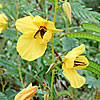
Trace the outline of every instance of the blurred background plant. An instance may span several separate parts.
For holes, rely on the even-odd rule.
[[[31,81],[33,85],[40,85],[41,89],[39,89],[33,100],[43,100],[44,96],[47,92],[43,87],[43,82],[47,84],[49,88],[51,84],[51,72],[50,72],[46,74],[46,73],[51,63],[52,65],[52,59],[51,44],[49,41],[48,45],[48,49],[43,57],[40,58],[34,61],[29,62],[20,58],[19,55],[16,50],[16,45],[18,37],[23,33],[18,32],[15,27],[15,23],[18,18],[21,18],[30,15],[27,13],[31,11],[32,15],[39,15],[52,21],[53,21],[55,1],[53,0],[0,0],[0,4],[2,4],[3,8],[0,8],[0,12],[3,12],[8,18],[9,25],[8,25],[7,29],[3,31],[0,35],[0,92],[0,100],[13,100],[15,95],[21,90],[22,90],[22,86],[20,78],[19,67],[20,66],[23,79],[24,86],[26,87]],[[63,37],[59,38],[63,33],[59,33],[54,35],[54,45],[56,50],[59,54],[60,55],[66,52],[66,53],[74,47],[75,47],[83,43],[86,45],[86,50],[84,54],[88,57],[88,59],[95,61],[96,63],[90,61],[90,67],[84,70],[77,71],[87,79],[86,84],[82,87],[78,89],[74,89],[70,88],[69,82],[65,80],[65,78],[62,73],[61,64],[55,67],[54,89],[53,93],[55,97],[54,100],[65,100],[63,99],[72,100],[70,99],[77,100],[96,100],[100,98],[99,90],[100,86],[100,79],[99,81],[100,73],[100,49],[99,51],[100,45],[99,40],[92,38],[88,39],[85,37],[81,37],[77,35],[77,37],[69,35],[72,33],[69,33]],[[68,29],[67,22],[67,18],[62,8],[63,0],[59,0],[58,4],[58,8],[56,20],[56,28],[64,30],[65,32],[69,31],[70,32],[90,32],[91,34],[100,36],[100,34],[96,34],[99,33],[94,31],[89,31],[83,28],[81,24],[84,23],[89,23],[97,25],[100,25],[100,5],[99,7],[100,1],[98,0],[69,0],[72,10],[72,24],[70,24]],[[96,68],[91,66],[97,66]],[[56,54],[55,56],[55,61],[56,59]],[[38,79],[40,78],[41,80]]]

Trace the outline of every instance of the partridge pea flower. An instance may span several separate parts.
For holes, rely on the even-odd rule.
[[[16,95],[14,100],[29,100],[34,96],[38,89],[38,86],[32,86],[32,83],[30,83],[30,85],[26,88],[24,89]]]
[[[79,54],[82,54],[85,50],[85,45],[83,44],[79,46],[73,49],[72,48],[72,52],[71,50],[63,59],[63,63],[64,62],[62,65],[63,71],[64,76],[70,81],[71,86],[75,88],[79,88],[85,83],[86,79],[78,74],[76,70],[86,68],[89,64],[89,63],[86,57],[82,55]]]
[[[53,22],[51,21],[46,20],[48,19],[44,19],[39,16],[38,15],[34,17],[35,16],[30,15],[32,16],[28,16],[17,20],[16,22],[16,26],[17,30],[18,30],[24,34],[20,36],[18,40],[17,47],[17,51],[18,51],[20,56],[24,59],[30,61],[34,60],[38,58],[44,54],[47,47],[47,42],[50,40],[53,33],[62,32],[62,30],[57,30],[55,27]]]
[[[1,13],[0,16],[0,33],[7,28],[8,24],[8,20],[6,16],[4,15],[6,14]]]

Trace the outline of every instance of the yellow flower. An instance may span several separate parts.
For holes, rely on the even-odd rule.
[[[0,8],[2,8],[2,4],[0,4]]]
[[[57,30],[55,27],[53,22],[49,21],[46,20],[37,15],[38,16],[33,17],[35,16],[30,15],[30,16],[25,17],[17,20],[16,23],[16,27],[19,31],[23,33],[23,35],[19,37],[17,45],[17,51],[18,51],[20,56],[24,59],[30,61],[34,60],[38,58],[44,54],[47,47],[47,42],[51,39],[52,33],[61,32],[63,31],[61,30]]]
[[[89,63],[86,57],[81,55],[81,56],[78,55],[82,54],[85,50],[85,45],[83,44],[79,46],[73,49],[72,48],[72,52],[71,50],[63,59],[63,63],[64,62],[62,65],[63,71],[64,76],[70,81],[72,87],[77,88],[79,88],[85,83],[86,79],[78,74],[76,70],[86,68],[89,64]]]
[[[0,33],[7,28],[8,24],[8,20],[6,16],[4,15],[6,14],[1,13],[0,16]]]
[[[32,86],[32,83],[30,83],[30,85],[26,88],[24,89],[16,95],[14,100],[29,100],[34,96],[38,89],[38,86]]]

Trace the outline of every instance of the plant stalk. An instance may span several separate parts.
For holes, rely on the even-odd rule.
[[[21,80],[22,88],[24,88],[24,84],[21,71],[20,60],[20,56],[18,56],[18,67],[20,80]],[[17,16],[17,20],[19,17],[19,9],[17,1],[15,0],[16,8]],[[18,33],[17,31],[17,35],[18,37]],[[20,1],[19,0],[19,2],[20,2]]]
[[[53,85],[55,73],[55,68],[54,70],[53,68],[52,73],[51,86],[51,100],[53,100]],[[52,63],[54,63],[54,37],[52,33],[51,43],[52,47]],[[55,23],[56,17],[58,5],[56,4],[58,4],[58,0],[55,0],[55,7],[54,20],[54,25]]]
[[[24,89],[24,85],[22,76],[21,72],[20,61],[20,56],[18,56],[18,65],[19,75],[21,82],[23,90]]]

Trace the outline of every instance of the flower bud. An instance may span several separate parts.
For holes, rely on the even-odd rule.
[[[55,63],[52,63],[48,69],[46,73],[46,74],[52,70],[55,66]]]
[[[72,22],[71,21],[71,7],[69,2],[64,2],[63,5],[63,9],[71,25]]]
[[[44,95],[44,100],[48,100],[49,98],[49,94],[47,93],[45,94]]]

